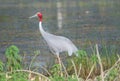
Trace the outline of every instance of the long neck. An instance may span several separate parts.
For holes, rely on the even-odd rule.
[[[45,37],[46,33],[43,28],[42,25],[42,23],[43,22],[39,21],[39,29],[43,37],[43,34]]]
[[[40,20],[39,25],[39,29],[41,33],[45,31],[43,29],[42,26],[42,22]]]

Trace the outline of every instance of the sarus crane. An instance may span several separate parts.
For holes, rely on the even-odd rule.
[[[42,36],[46,42],[50,50],[53,54],[57,55],[57,57],[60,64],[60,60],[59,55],[61,52],[68,52],[69,57],[70,56],[73,54],[75,54],[77,57],[77,52],[78,50],[76,46],[72,43],[72,41],[67,38],[63,36],[59,36],[49,33],[45,31],[44,30],[42,26],[42,19],[43,17],[41,12],[37,12],[36,14],[28,18],[31,18],[29,19],[36,17],[38,17],[39,21],[39,29],[40,31]]]

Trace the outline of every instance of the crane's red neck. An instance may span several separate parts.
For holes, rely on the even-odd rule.
[[[39,19],[39,22],[42,22],[42,13],[38,12],[37,15]]]

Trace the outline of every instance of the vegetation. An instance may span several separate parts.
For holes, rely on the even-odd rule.
[[[31,62],[28,70],[23,69],[22,58],[19,54],[19,49],[15,46],[13,45],[8,48],[7,49],[5,55],[7,60],[4,64],[1,60],[0,63],[0,81],[29,81],[27,80],[32,81],[119,81],[120,77],[120,59],[119,55],[115,54],[110,56],[111,57],[101,56],[101,55],[98,49],[98,46],[96,45],[94,53],[92,55],[88,55],[85,50],[80,50],[76,53],[78,53],[78,57],[76,57],[68,58],[67,63],[67,65],[63,65],[65,64],[61,61],[61,66],[63,67],[60,67],[60,64],[54,64],[48,71],[45,67],[44,70],[49,74],[45,76],[45,75],[38,72],[31,71],[30,68],[31,68],[33,63],[34,63],[34,60],[38,54],[39,53],[35,54],[35,55]]]

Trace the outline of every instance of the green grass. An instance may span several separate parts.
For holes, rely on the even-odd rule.
[[[115,54],[114,53],[109,56],[107,53],[109,52],[105,49],[105,51],[103,52],[99,52],[98,47],[97,45],[96,45],[92,55],[87,54],[87,52],[83,50],[80,50],[76,53],[78,53],[78,57],[74,57],[66,59],[67,63],[65,66],[61,59],[61,61],[60,64],[55,64],[49,69],[44,68],[44,70],[49,74],[45,75],[38,72],[32,71],[32,64],[33,64],[36,57],[37,57],[38,53],[37,52],[30,63],[30,64],[28,68],[30,69],[25,69],[23,68],[22,59],[21,61],[22,57],[19,54],[19,49],[15,46],[13,45],[8,48],[7,49],[5,55],[7,60],[4,64],[1,60],[0,63],[0,81],[29,81],[27,80],[34,81],[91,81],[95,80],[98,81],[119,81],[120,77],[120,59],[119,55]],[[100,54],[103,53],[104,55]]]

